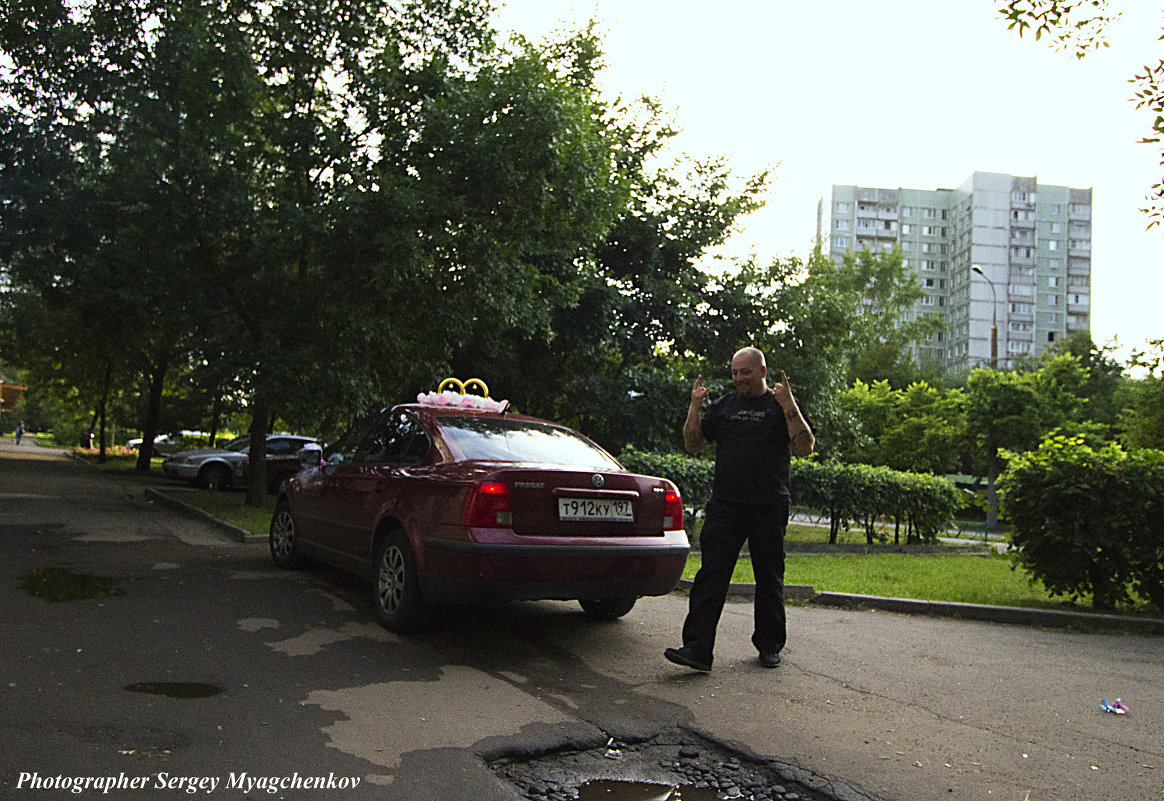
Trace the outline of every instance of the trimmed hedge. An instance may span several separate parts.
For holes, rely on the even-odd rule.
[[[854,522],[863,526],[870,544],[878,536],[873,527],[876,520],[894,520],[899,530],[904,524],[908,542],[932,542],[949,527],[957,510],[963,506],[963,493],[947,480],[937,476],[896,471],[888,468],[794,459],[791,492],[795,505],[827,515],[830,520],[830,542],[836,542],[838,531]],[[675,454],[652,454],[629,447],[619,457],[626,467],[635,472],[668,478],[679,488],[686,506],[697,510],[704,508],[711,494],[714,462]]]
[[[1074,601],[1090,593],[1094,608],[1104,610],[1132,603],[1131,591],[1158,608],[1164,607],[1164,450],[1125,450],[1113,443],[1095,449],[1078,437],[1057,436],[1046,439],[1036,451],[1025,453],[1003,452],[1008,464],[998,483],[1002,511],[1011,522],[1017,562],[1054,595],[1069,595]]]

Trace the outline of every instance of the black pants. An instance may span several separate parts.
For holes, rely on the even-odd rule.
[[[724,606],[732,574],[743,544],[748,541],[755,577],[754,626],[752,642],[759,651],[780,651],[786,643],[786,618],[784,604],[784,540],[789,514],[789,499],[784,497],[774,504],[744,504],[710,500],[706,509],[704,525],[700,534],[701,566],[694,580],[690,595],[689,611],[683,627],[683,643],[701,656],[710,659],[713,653],[717,626]]]

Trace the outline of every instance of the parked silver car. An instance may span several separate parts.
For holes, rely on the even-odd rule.
[[[176,453],[163,462],[162,466],[165,476],[191,482],[205,489],[225,489],[245,486],[248,475],[250,435],[242,435],[220,448],[204,448]],[[273,492],[288,478],[301,469],[297,455],[304,445],[317,442],[314,438],[294,435],[277,434],[268,437],[266,442],[267,488]]]

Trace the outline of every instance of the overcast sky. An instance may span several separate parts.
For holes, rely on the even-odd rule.
[[[826,218],[832,184],[929,189],[959,187],[975,170],[1037,177],[1041,183],[1094,188],[1092,336],[1101,345],[1118,336],[1122,354],[1164,334],[1164,232],[1158,227],[1146,232],[1147,218],[1138,212],[1151,185],[1162,176],[1158,150],[1136,142],[1150,132],[1152,116],[1133,107],[1128,79],[1161,56],[1162,9],[1145,0],[1111,0],[1124,16],[1109,33],[1110,46],[1080,61],[1009,31],[990,0],[698,0],[505,0],[496,24],[538,41],[558,29],[578,29],[594,18],[603,37],[608,65],[602,83],[611,94],[656,96],[682,130],[677,146],[693,156],[724,155],[741,175],[771,167],[774,180],[764,209],[745,218],[729,250],[769,260],[777,256],[808,255],[815,233],[817,200],[824,197]]]

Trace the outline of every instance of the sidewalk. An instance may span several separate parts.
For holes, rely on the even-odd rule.
[[[46,650],[43,638],[29,636],[23,649],[62,671],[41,681],[5,679],[47,722],[34,738],[56,737],[62,722],[93,718],[64,752],[45,746],[55,770],[122,764],[120,754],[102,763],[91,732],[132,727],[153,718],[189,728],[203,749],[175,748],[168,770],[225,771],[222,742],[272,744],[249,764],[257,769],[291,753],[290,762],[360,758],[359,770],[389,778],[376,798],[500,800],[505,787],[466,783],[490,748],[528,741],[537,753],[566,750],[582,728],[630,743],[655,731],[681,729],[730,746],[735,752],[798,767],[860,789],[880,801],[1142,801],[1164,801],[1164,638],[1115,633],[1078,632],[808,604],[789,607],[789,642],[779,669],[761,668],[751,643],[752,605],[739,597],[723,611],[711,674],[687,671],[664,660],[663,649],[677,644],[687,603],[680,594],[643,599],[625,619],[596,626],[570,604],[516,604],[498,614],[478,609],[413,639],[388,636],[363,608],[352,607],[320,571],[294,577],[271,568],[261,546],[233,543],[200,521],[187,521],[144,501],[143,482],[109,480],[96,470],[45,448],[16,455],[8,446],[0,456],[0,528],[8,526],[7,597],[28,604],[15,577],[25,569],[77,558],[97,575],[119,574],[112,561],[132,554],[140,587],[123,602],[40,608],[54,621],[42,629],[68,645]],[[254,701],[255,676],[296,676],[294,688],[277,682],[270,697],[214,730],[220,719],[177,717],[181,701],[167,701],[114,716],[104,710],[111,689],[158,673],[109,681],[109,662],[92,640],[131,641],[149,619],[177,639],[158,653],[196,680],[225,676],[240,702]],[[192,628],[170,631],[188,620],[175,612],[198,586],[206,609],[216,609],[225,575],[237,600],[220,612],[190,615]],[[111,615],[140,601],[143,614],[126,614],[123,635],[105,627]],[[42,526],[61,551],[17,548],[19,542],[34,543]],[[293,703],[322,694],[329,699],[325,715]],[[215,548],[196,570],[185,543]],[[1125,716],[1105,713],[1099,702],[1119,698],[1132,710]],[[264,730],[270,710],[295,705],[296,712]],[[424,791],[442,782],[466,787],[462,795]],[[620,762],[600,755],[592,769],[618,772]],[[30,735],[10,725],[7,745]],[[281,593],[275,606],[264,606],[268,588]],[[68,693],[37,691],[70,681]],[[19,471],[4,462],[26,462]]]

